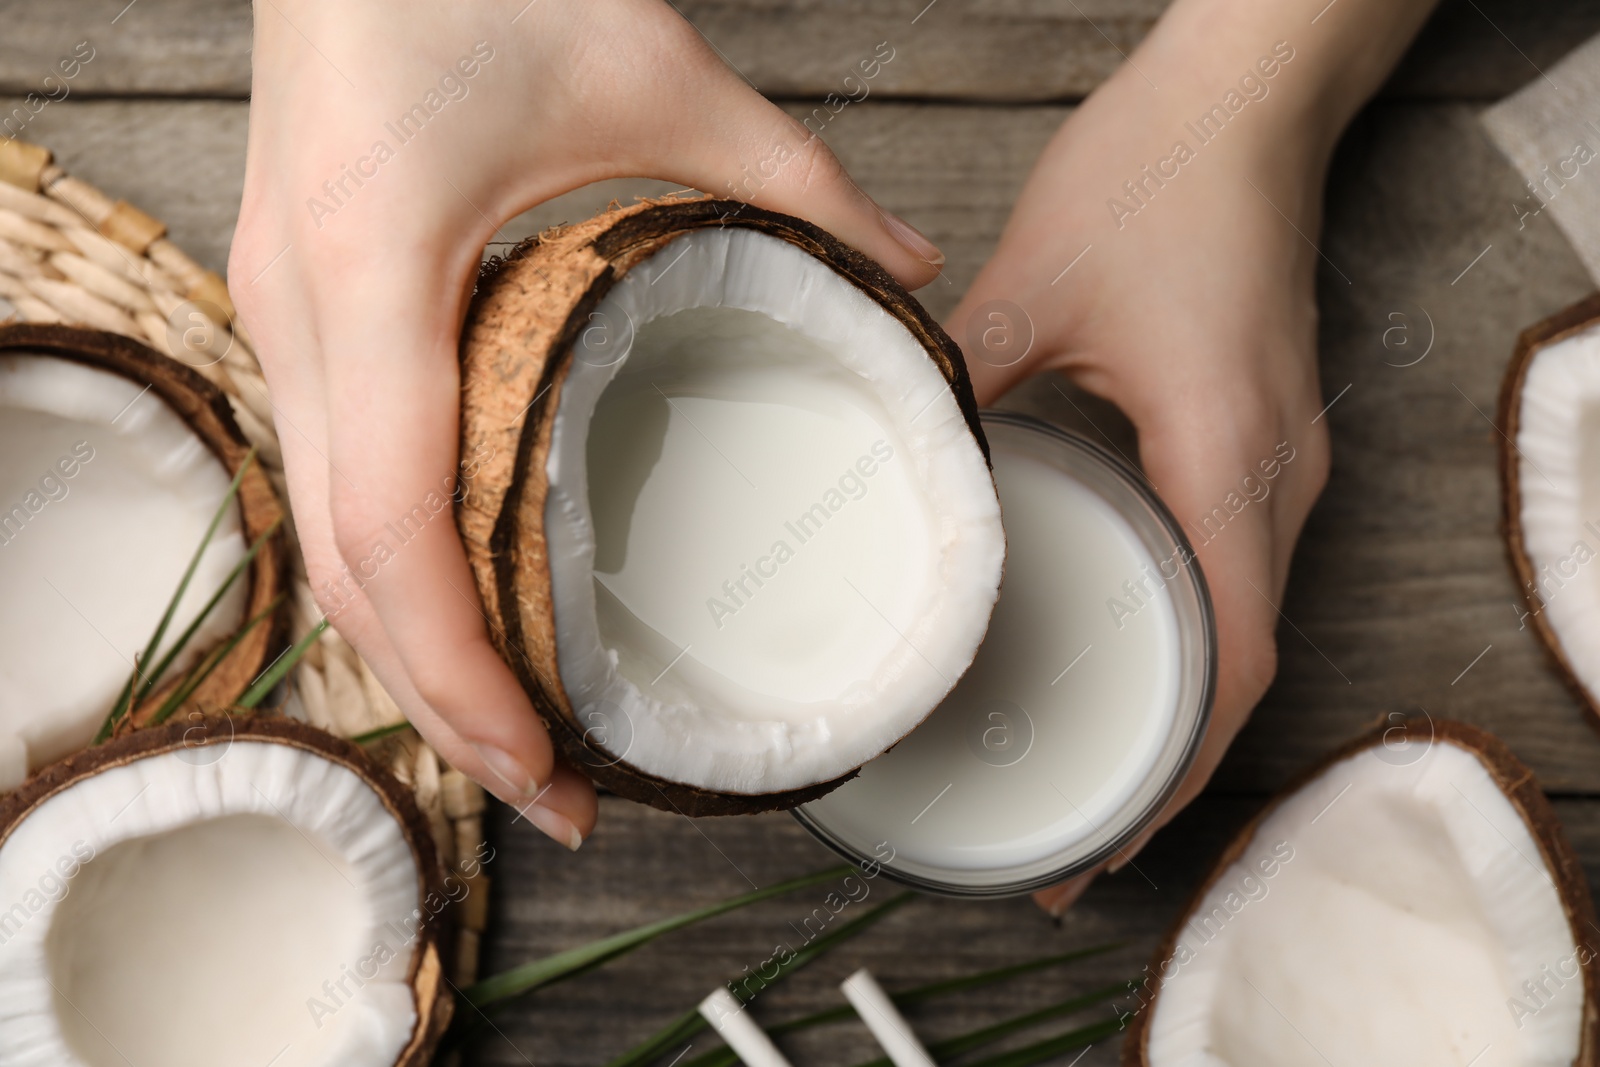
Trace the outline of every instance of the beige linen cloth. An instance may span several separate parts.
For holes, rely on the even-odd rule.
[[[1524,225],[1540,214],[1548,214],[1573,246],[1592,279],[1600,285],[1600,38],[1597,34],[1511,96],[1484,111],[1480,118],[1492,141],[1519,170],[1528,187],[1516,207]]]

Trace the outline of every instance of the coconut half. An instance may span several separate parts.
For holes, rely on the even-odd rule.
[[[58,326],[0,326],[0,586],[6,593],[0,612],[0,790],[15,786],[25,773],[89,744],[117,697],[249,449],[221,392],[190,368],[120,335]],[[168,632],[169,642],[186,628],[256,539],[283,513],[260,465],[253,463],[192,579]],[[174,685],[184,669],[268,607],[287,579],[281,533],[256,557],[249,571],[206,618],[166,677]],[[281,612],[248,633],[190,699],[188,707],[214,709],[235,700],[281,643],[285,615]]]
[[[1349,1063],[1406,1067],[1560,1067],[1594,1064],[1599,1030],[1595,915],[1583,871],[1530,771],[1490,734],[1458,723],[1417,721],[1374,733],[1343,749],[1270,804],[1232,843],[1147,968],[1122,1060],[1137,1067],[1324,1067]]]
[[[1600,555],[1600,294],[1595,295],[1522,332],[1506,376],[1500,399],[1503,506],[1508,555],[1526,604],[1523,625],[1531,626],[1552,657],[1564,679],[1586,707],[1592,723],[1600,728],[1600,565],[1594,562]]]
[[[877,266],[809,223],[726,200],[642,203],[536,239],[486,271],[470,309],[463,344],[462,458],[468,490],[457,516],[496,641],[534,699],[564,756],[618,794],[691,816],[784,808],[816,798],[909,732],[934,708],[972,662],[997,596],[1004,554],[999,508],[961,352],[908,293]]]
[[[299,722],[246,716],[148,728],[56,763],[0,802],[0,1067],[126,1067],[128,1063],[184,1067],[269,1063],[276,1067],[424,1067],[449,1019],[451,1003],[441,970],[443,922],[449,895],[425,821],[407,790],[350,744]]]

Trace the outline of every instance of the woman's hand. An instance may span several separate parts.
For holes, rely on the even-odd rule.
[[[1198,795],[1275,674],[1278,612],[1295,540],[1329,473],[1328,440],[1317,373],[1315,286],[1324,174],[1337,134],[1395,59],[1427,10],[1427,4],[1348,0],[1318,18],[1254,0],[1179,0],[1132,58],[1067,120],[1037,163],[996,252],[951,318],[952,335],[964,341],[980,404],[989,403],[1027,374],[1056,369],[1122,408],[1137,428],[1143,470],[1193,541],[1215,605],[1220,671],[1211,726],[1193,768],[1157,826]],[[1036,894],[1040,905],[1059,915],[1088,884],[1090,875]],[[1010,366],[1013,347],[1032,328],[1029,356]],[[1350,283],[1329,263],[1326,284]]]
[[[882,211],[854,185],[822,142],[747,86],[668,5],[657,0],[412,2],[264,0],[256,5],[253,90],[245,193],[230,263],[232,294],[257,345],[272,392],[296,521],[318,600],[432,746],[562,844],[575,849],[595,824],[597,802],[586,777],[554,762],[548,737],[532,705],[492,645],[467,561],[448,511],[402,545],[359,587],[350,574],[400,518],[459,476],[457,340],[481,251],[501,223],[541,201],[595,180],[626,175],[664,179],[805,217],[876,259],[910,287],[928,282],[943,259],[926,238]]]

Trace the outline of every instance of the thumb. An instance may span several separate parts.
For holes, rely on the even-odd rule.
[[[937,276],[946,258],[930,240],[904,220],[882,208],[858,186],[814,129],[830,109],[820,106],[802,123],[727,73],[726,79],[712,78],[705,87],[701,107],[675,108],[675,120],[665,138],[654,138],[658,158],[635,161],[640,173],[656,173],[686,186],[808,220],[875,260],[907,288],[917,289]]]

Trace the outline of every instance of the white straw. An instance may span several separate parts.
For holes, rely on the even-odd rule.
[[[868,970],[862,968],[841,983],[841,989],[873,1034],[895,1067],[936,1067],[934,1061],[914,1035],[909,1025],[890,999]]]
[[[744,1006],[724,987],[720,987],[700,1002],[699,1011],[747,1067],[790,1067],[789,1063],[778,1050],[767,1035],[745,1010]]]

